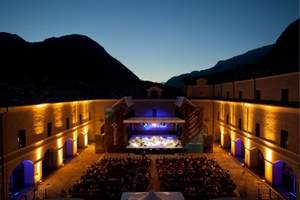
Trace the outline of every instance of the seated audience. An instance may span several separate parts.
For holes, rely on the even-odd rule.
[[[203,157],[191,158],[193,157],[184,157],[170,158],[165,157],[156,159],[156,167],[160,183],[160,191],[181,191],[186,199],[208,199],[232,195],[232,194],[236,187],[232,180],[230,179],[230,175],[226,172],[218,165],[216,161]]]
[[[128,157],[126,158],[105,158],[95,163],[89,167],[86,172],[74,186],[69,191],[72,197],[77,198],[81,198],[86,200],[93,199],[102,199],[109,200],[120,199],[123,192],[137,192],[146,191],[150,181],[150,175],[149,168],[151,160],[146,157]]]

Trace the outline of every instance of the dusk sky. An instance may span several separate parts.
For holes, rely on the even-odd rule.
[[[61,0],[0,0],[0,32],[8,32],[17,34],[28,41],[40,41],[50,37],[71,34],[84,34],[95,40],[101,45],[114,57],[123,63],[141,79],[162,82],[175,75],[212,67],[220,60],[229,58],[255,48],[274,43],[283,30],[293,21],[299,17],[298,11],[299,7],[298,0],[172,0]]]

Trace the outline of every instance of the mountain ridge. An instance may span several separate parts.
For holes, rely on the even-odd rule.
[[[270,52],[273,46],[274,45],[266,45],[261,47],[246,51],[246,52],[230,58],[218,61],[213,67],[198,71],[193,71],[190,73],[186,73],[170,78],[167,82],[166,80],[166,85],[167,85],[180,88],[183,86],[182,80],[183,82],[183,78],[203,76],[203,75],[207,75],[233,69],[234,67],[239,66],[244,66],[248,64],[253,64],[269,52]]]
[[[273,74],[270,68],[274,68],[277,73],[285,73],[285,71],[294,71],[299,65],[299,18],[286,27],[281,34],[277,39],[274,44],[268,45],[254,49],[248,51],[243,54],[238,55],[225,60],[221,60],[217,62],[217,64],[210,68],[204,70],[198,71],[194,71],[191,73],[187,73],[175,76],[166,81],[166,85],[182,88],[184,82],[188,82],[189,77],[192,80],[189,82],[194,82],[199,77],[213,77],[214,74],[232,75],[229,73],[233,73],[236,75],[242,70],[246,70],[240,77],[249,77],[245,72],[247,71],[251,76],[255,76],[254,68],[255,69],[260,72],[259,73],[264,75]],[[288,68],[280,71],[280,65],[288,66]],[[223,80],[222,75],[217,77]],[[265,66],[261,70],[259,66]],[[263,73],[262,71],[266,71]]]
[[[124,96],[132,96],[136,98],[147,98],[146,89],[152,86],[158,86],[163,88],[163,98],[170,98],[181,94],[180,90],[160,84],[141,80],[123,64],[112,56],[99,44],[87,36],[76,34],[50,38],[37,42],[28,42],[17,35],[2,32],[0,35],[0,65],[7,70],[0,75],[0,88],[2,92],[0,100],[0,104],[5,105],[31,104],[40,102],[65,101],[77,99],[110,98],[120,98]]]

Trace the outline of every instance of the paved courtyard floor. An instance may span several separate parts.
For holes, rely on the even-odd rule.
[[[88,166],[100,159],[104,156],[127,156],[127,154],[96,154],[94,151],[94,145],[92,144],[85,149],[80,152],[77,156],[72,159],[62,167],[55,171],[41,183],[38,187],[37,196],[42,199],[46,196],[46,197],[51,198],[60,197],[64,195],[63,190],[67,192],[70,187],[83,175],[86,170]],[[240,163],[229,154],[219,147],[220,146],[214,145],[214,153],[204,154],[185,154],[188,155],[197,156],[201,156],[205,155],[210,158],[214,159],[220,164],[223,169],[228,171],[236,185],[237,185],[236,196],[241,197],[245,199],[256,199],[258,192],[258,184],[262,184],[267,187],[260,178],[259,178],[247,169],[243,167]],[[150,170],[152,178],[151,183],[148,190],[157,191],[159,190],[159,184],[155,167],[155,159],[161,156],[169,156],[167,155],[148,155],[152,160],[152,165],[150,166]]]
[[[93,164],[95,162],[99,159],[101,159],[104,154],[96,154],[94,148],[94,144],[91,144],[86,148],[82,150],[79,154],[72,159],[67,162],[64,166],[56,170],[50,175],[38,186],[37,195],[40,199],[44,199],[44,197],[51,198],[59,197],[63,196],[62,190],[68,191],[68,190],[84,173],[89,165]]]

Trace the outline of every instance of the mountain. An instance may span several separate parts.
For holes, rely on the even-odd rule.
[[[35,42],[31,43],[24,40],[20,37],[16,35],[7,33],[0,33],[0,65],[6,72],[0,74],[0,87],[1,91],[0,98],[0,104],[4,105],[27,104],[52,101],[64,101],[78,99],[105,98],[118,98],[128,95],[138,98],[146,98],[146,88],[156,85],[163,88],[165,97],[174,97],[180,94],[180,90],[160,84],[140,80],[136,75],[120,62],[107,53],[104,48],[87,36],[79,35],[69,35],[56,38],[50,38],[40,42]]]
[[[226,79],[230,79],[237,78],[242,79],[248,77],[267,75],[277,74],[282,73],[291,72],[299,69],[299,18],[287,27],[277,40],[275,44],[264,46],[247,52],[241,55],[236,56],[225,60],[219,61],[214,67],[207,69],[199,71],[194,71],[190,73],[182,74],[178,76],[173,77],[167,81],[166,80],[166,85],[182,88],[184,82],[189,81],[193,82],[197,77],[201,77],[206,76],[215,77],[219,74],[218,78],[216,78],[216,81],[221,81]]]
[[[271,51],[273,45],[268,45],[259,48],[248,51],[246,53],[224,60],[219,61],[216,65],[211,68],[199,71],[194,71],[190,73],[180,74],[182,75],[172,77],[172,78],[167,81],[166,84],[167,85],[175,87],[182,88],[183,84],[183,79],[191,78],[196,77],[212,74],[221,72],[234,69],[238,66],[241,67],[245,66],[249,64],[252,64],[256,62],[261,58]]]
[[[267,76],[282,74],[286,73],[299,72],[300,65],[299,60],[300,55],[299,52],[299,43],[300,23],[299,19],[289,25],[279,37],[276,42],[272,47],[271,51],[266,54],[255,63],[246,65],[242,67],[237,67],[230,70],[225,71],[217,73],[205,75],[208,80],[207,84],[213,84],[234,81],[242,80]],[[185,80],[191,83],[195,82],[195,78],[194,80],[190,79],[191,80]]]
[[[183,84],[182,80],[186,78],[198,77],[208,72],[208,69],[204,70],[198,71],[193,71],[190,73],[186,73],[176,76],[175,76],[171,78],[165,82],[165,85],[172,86],[178,88],[182,88]]]

